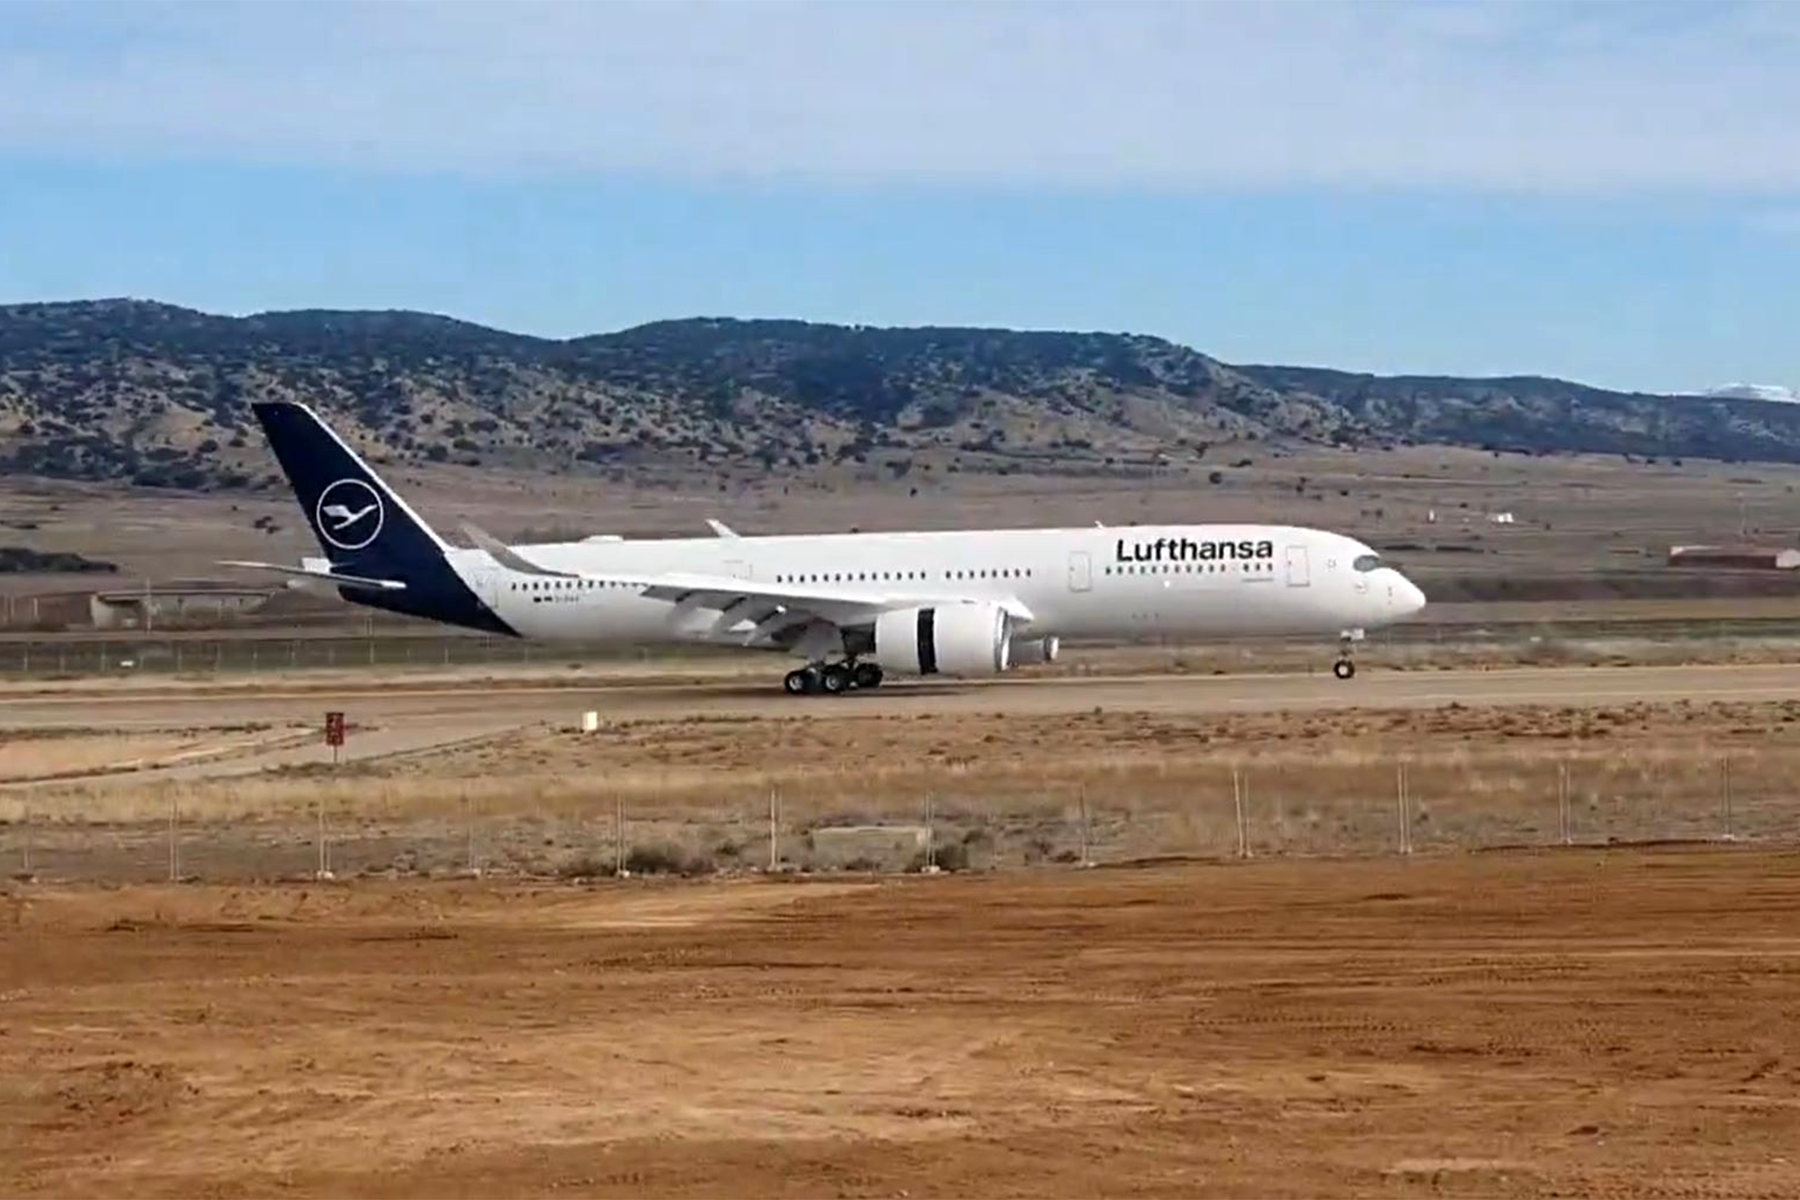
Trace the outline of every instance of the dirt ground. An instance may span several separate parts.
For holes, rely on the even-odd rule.
[[[0,1192],[9,1195],[1432,1195],[1790,1195],[1800,1192],[1800,1057],[1791,1029],[1800,998],[1800,855],[1725,849],[1515,853],[1360,862],[1290,861],[824,883],[758,881],[518,887],[484,882],[12,891],[0,911]]]

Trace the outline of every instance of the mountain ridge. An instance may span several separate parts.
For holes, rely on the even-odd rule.
[[[732,317],[680,318],[565,339],[536,337],[415,310],[293,310],[232,317],[138,299],[0,305],[0,468],[43,475],[181,487],[240,487],[271,483],[248,407],[255,399],[305,399],[383,460],[509,464],[544,471],[809,472],[835,466],[864,471],[1082,472],[1193,469],[1215,445],[1249,442],[1355,445],[1432,442],[1539,453],[1568,451],[1800,461],[1800,406],[1756,399],[1616,392],[1546,377],[1382,376],[1314,367],[1230,363],[1153,335],[936,326],[888,327]]]

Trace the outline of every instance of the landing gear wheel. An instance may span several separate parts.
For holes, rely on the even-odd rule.
[[[880,686],[883,681],[884,675],[883,670],[878,664],[865,662],[855,664],[851,671],[852,682],[857,689],[872,689]]]
[[[810,667],[803,667],[789,672],[785,677],[783,683],[784,690],[791,695],[810,694],[819,690],[820,682],[818,672]]]
[[[1337,660],[1333,667],[1333,673],[1339,680],[1347,680],[1353,678],[1356,672],[1355,662],[1347,658]]]
[[[851,683],[851,670],[840,664],[834,664],[823,667],[818,674],[820,690],[830,695],[839,695],[849,690]]]

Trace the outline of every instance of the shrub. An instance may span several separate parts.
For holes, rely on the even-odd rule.
[[[630,847],[625,857],[625,869],[633,874],[673,874],[692,876],[715,873],[716,865],[710,856],[689,854],[680,847],[664,842]]]

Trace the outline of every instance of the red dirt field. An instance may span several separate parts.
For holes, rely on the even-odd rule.
[[[1215,1195],[1792,1196],[1800,1183],[1800,854],[1724,848],[1510,853],[1359,862],[1297,860],[908,879],[551,885],[405,882],[241,887],[12,888],[0,905],[0,1195],[634,1195],[657,1196]]]

